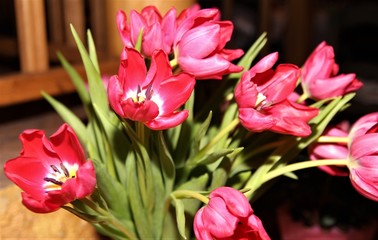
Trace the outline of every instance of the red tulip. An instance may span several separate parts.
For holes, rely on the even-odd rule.
[[[243,74],[240,81],[236,87],[235,92],[235,98],[239,108],[239,118],[242,125],[250,131],[257,132],[268,130],[280,133],[298,136],[307,136],[312,132],[307,122],[318,114],[318,109],[305,106],[288,100],[295,88],[300,72],[297,66],[289,64],[281,64],[277,66],[276,70],[271,69],[278,59],[278,53],[272,53],[262,59],[248,71]]]
[[[177,75],[172,75],[172,71],[166,54],[163,50],[157,51],[153,54],[150,68],[148,72],[142,55],[134,49],[129,48],[125,48],[122,53],[120,66],[118,76],[112,76],[108,84],[108,93],[110,105],[119,116],[136,121],[141,122],[151,129],[160,130],[171,128],[181,124],[188,116],[188,110],[179,111],[178,110],[189,98],[194,88],[195,82],[194,77],[187,73],[181,73]]]
[[[302,86],[305,92],[315,99],[319,100],[344,95],[347,93],[355,91],[362,87],[363,84],[356,78],[355,74],[343,74],[337,75],[339,68],[334,59],[334,51],[332,47],[326,44],[326,42],[321,42],[311,54],[306,61],[303,67],[302,74]]]
[[[83,150],[74,132],[67,124],[63,124],[48,140],[42,130],[26,130],[20,135],[20,139],[23,145],[23,149],[18,157],[10,160],[5,163],[4,170],[6,176],[23,190],[22,195],[22,203],[29,209],[34,212],[41,213],[46,213],[56,211],[62,206],[77,199],[84,198],[92,194],[96,184],[96,177],[94,167],[92,161],[86,161]]]
[[[194,223],[194,229],[197,240],[227,239],[270,239],[263,226],[260,219],[253,214],[253,211],[246,197],[241,192],[229,187],[220,187],[211,192],[209,198],[210,198],[209,203],[198,211],[195,216]]]
[[[378,201],[378,134],[378,122],[375,123],[365,134],[357,136],[353,138],[350,144],[350,151],[349,158],[350,162],[348,166],[350,170],[350,177],[352,184],[359,193],[368,198],[373,200]]]

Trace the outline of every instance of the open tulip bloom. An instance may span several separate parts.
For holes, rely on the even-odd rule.
[[[71,29],[86,69],[87,81],[83,80],[62,55],[60,60],[72,79],[87,115],[85,119],[79,119],[70,109],[47,94],[42,94],[66,122],[48,139],[42,130],[28,129],[20,135],[23,148],[19,156],[6,162],[4,169],[6,176],[22,189],[22,203],[30,210],[39,213],[48,213],[62,208],[91,223],[100,233],[113,239],[186,239],[194,236],[198,239],[270,239],[266,225],[251,207],[259,196],[269,190],[268,180],[284,175],[295,177],[296,170],[317,166],[333,175],[350,177],[352,184],[358,192],[370,199],[378,201],[378,152],[377,145],[378,113],[366,114],[350,127],[332,126],[330,122],[349,102],[362,85],[353,74],[337,75],[338,67],[335,63],[333,49],[324,43],[319,45],[301,68],[289,63],[279,63],[278,53],[272,53],[255,60],[267,40],[264,32],[245,53],[239,49],[225,49],[233,33],[233,22],[221,20],[219,9],[200,9],[198,4],[178,14],[173,7],[163,17],[155,6],[147,6],[141,12],[133,11],[128,15],[120,10],[117,14],[116,21],[124,47],[120,53],[119,71],[110,77],[103,77],[100,72],[93,39],[88,33],[88,52],[72,25]],[[307,151],[309,160],[298,162],[298,155]]]

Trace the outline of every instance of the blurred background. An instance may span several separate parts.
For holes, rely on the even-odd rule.
[[[73,24],[82,40],[86,39],[86,29],[90,29],[95,41],[100,61],[100,67],[104,75],[112,75],[117,73],[118,61],[121,44],[115,23],[115,12],[122,7],[127,14],[131,8],[141,9],[141,4],[157,4],[164,13],[172,4],[179,10],[198,2],[203,7],[216,7],[221,10],[223,19],[233,21],[235,29],[229,48],[241,48],[247,50],[263,31],[268,33],[268,42],[260,56],[278,50],[280,55],[279,61],[293,63],[301,66],[312,51],[322,40],[334,47],[341,73],[355,73],[365,86],[360,90],[351,107],[340,116],[352,121],[364,114],[378,110],[378,3],[374,0],[217,0],[143,0],[0,0],[0,161],[2,165],[6,160],[17,156],[21,148],[17,137],[25,128],[42,128],[50,135],[60,125],[61,120],[48,104],[41,98],[41,90],[51,94],[70,107],[80,116],[84,116],[77,96],[67,74],[61,67],[56,54],[59,50],[85,79],[84,70],[69,28],[69,23]],[[335,202],[340,205],[342,199],[357,212],[363,206],[369,206],[365,212],[377,213],[375,205],[350,191],[350,184],[347,178],[345,184],[337,180],[335,189],[344,189]],[[302,187],[290,181],[279,184],[280,189],[275,196],[287,197],[289,192]],[[321,190],[323,185],[334,186],[328,182],[304,182],[308,185]],[[0,189],[4,189],[10,184],[0,169]],[[261,211],[267,222],[272,221],[272,211]],[[309,174],[317,174],[323,180],[328,178],[317,171],[303,172],[305,178]],[[270,202],[264,199],[256,204],[262,209],[267,209],[261,202]],[[6,205],[2,205],[0,213],[7,216]],[[8,219],[1,222],[1,227],[13,220]],[[336,191],[328,190],[329,194]]]

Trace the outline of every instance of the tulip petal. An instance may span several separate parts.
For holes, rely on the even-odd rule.
[[[188,110],[183,110],[183,111],[171,113],[172,114],[167,114],[163,116],[160,116],[146,123],[144,124],[151,129],[156,130],[162,130],[171,128],[175,127],[184,122],[187,118],[189,113]]]

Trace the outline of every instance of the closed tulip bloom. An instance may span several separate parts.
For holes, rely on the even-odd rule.
[[[378,134],[378,122],[370,128],[364,135],[356,136],[353,138],[350,144],[350,151],[349,158],[350,162],[348,166],[350,170],[350,177],[352,184],[359,193],[366,197],[375,201],[378,201]]]
[[[225,49],[226,43],[230,41],[233,30],[233,24],[229,21],[218,21],[220,15],[218,9],[201,9],[203,10],[193,11],[179,16],[178,20],[179,22],[174,42],[174,54],[181,69],[196,76],[197,79],[221,79],[223,75],[243,71],[242,67],[234,65],[230,62],[243,55],[243,51],[240,49],[231,50]]]
[[[86,161],[83,150],[74,132],[67,124],[63,124],[48,140],[42,130],[25,130],[20,136],[23,147],[19,157],[7,161],[4,166],[4,171],[7,177],[22,189],[22,203],[30,210],[37,213],[46,213],[56,211],[62,206],[75,200],[87,197],[93,193],[96,183],[96,177],[94,167],[92,161]]]
[[[333,97],[342,96],[347,93],[355,91],[362,87],[363,84],[356,78],[355,74],[338,74],[339,67],[335,62],[335,57],[333,47],[328,45],[323,40],[316,48],[307,59],[302,70],[302,86],[304,90],[311,98],[319,100]]]
[[[135,47],[140,33],[142,30],[142,47],[141,51],[144,56],[151,58],[154,51],[159,49],[163,50],[169,55],[172,51],[173,42],[176,30],[176,10],[172,8],[162,17],[156,6],[147,6],[139,13],[133,9],[130,13],[130,24],[127,23],[127,16],[121,9],[117,13],[117,25],[122,40],[125,46],[131,48]]]
[[[253,211],[246,197],[241,192],[229,187],[220,187],[211,192],[209,199],[209,203],[198,211],[195,216],[194,223],[194,229],[197,240],[227,239],[270,239],[261,222],[253,213]]]
[[[262,59],[248,71],[243,74],[240,81],[236,87],[235,92],[235,99],[239,108],[239,118],[242,125],[250,131],[255,132],[261,132],[267,130],[284,134],[289,134],[297,136],[307,136],[312,132],[307,122],[318,114],[318,109],[295,103],[289,100],[289,96],[293,93],[301,70],[297,66],[290,64],[279,64],[275,70],[271,69],[278,59],[278,53],[273,53],[266,56]]]
[[[194,88],[195,80],[193,76],[187,73],[181,73],[177,75],[172,75],[172,71],[167,56],[164,51],[160,50],[155,52],[152,57],[151,65],[148,72],[142,55],[134,49],[129,48],[125,48],[122,53],[120,66],[118,76],[113,76],[109,79],[108,88],[108,95],[110,104],[113,109],[119,116],[135,121],[141,122],[149,128],[155,130],[161,130],[174,127],[182,123],[188,116],[188,111],[184,110],[180,111],[179,109],[189,98]]]
[[[349,153],[347,143],[344,142],[340,143],[317,143],[310,145],[308,149],[309,155],[311,160],[328,159],[338,159],[343,160],[347,158]],[[327,128],[324,132],[322,136],[341,137],[348,137],[349,133],[348,134],[349,128],[347,122],[343,122],[338,125],[331,127]],[[320,166],[319,168],[329,174],[333,176],[349,176],[349,170],[344,166],[338,166],[334,165],[332,166]]]

